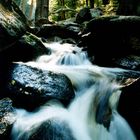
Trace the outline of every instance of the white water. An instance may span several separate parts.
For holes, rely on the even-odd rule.
[[[93,66],[87,58],[85,53],[79,48],[70,44],[64,44],[55,43],[51,44],[46,44],[53,52],[49,55],[39,57],[36,62],[30,62],[26,64],[43,69],[66,74],[70,79],[74,87],[76,96],[68,108],[64,108],[58,101],[50,101],[40,108],[35,112],[30,113],[24,110],[17,110],[17,120],[13,128],[12,135],[13,140],[20,140],[22,139],[27,140],[30,138],[30,134],[42,123],[48,120],[52,119],[57,118],[68,125],[69,130],[70,129],[75,140],[133,140],[137,140],[136,139],[131,129],[126,121],[118,114],[117,109],[117,105],[121,92],[118,88],[122,85],[117,84],[116,79],[116,75],[112,72],[119,71],[126,71],[121,69],[102,68],[97,66]],[[106,120],[110,120],[110,127],[107,129],[103,124]],[[46,136],[39,138],[42,140],[51,140]],[[54,135],[53,140],[59,140]],[[28,132],[28,135],[23,135]],[[66,138],[62,140],[67,140]],[[63,131],[65,132],[65,128]]]

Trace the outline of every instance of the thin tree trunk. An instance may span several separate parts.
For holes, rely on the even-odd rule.
[[[49,13],[49,0],[43,0],[42,13],[42,17],[46,19],[48,19]]]
[[[94,0],[90,0],[90,8],[94,8]]]
[[[86,7],[88,7],[89,6],[88,1],[89,0],[86,0]]]
[[[26,7],[26,0],[21,0],[20,4],[20,8],[25,15]]]
[[[31,0],[31,2],[29,14],[29,20],[33,19],[32,18],[33,12],[34,3],[34,0]]]
[[[61,20],[65,20],[65,11],[62,10],[61,15]],[[61,0],[61,4],[64,9],[65,3],[65,1],[63,0]]]

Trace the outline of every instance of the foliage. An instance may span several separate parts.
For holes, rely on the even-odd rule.
[[[112,15],[116,14],[116,11],[118,7],[118,1],[121,1],[119,0],[49,0],[49,20],[52,21],[58,21],[70,18],[75,17],[78,12],[83,8],[87,6],[92,8],[94,7],[98,7],[102,9],[106,15]],[[29,0],[14,0],[20,7],[24,14],[29,18],[30,13],[31,5],[29,5]],[[33,11],[32,13],[34,14],[35,13],[35,5]],[[21,5],[24,3],[25,7]],[[38,0],[34,0],[34,2],[36,1]],[[34,18],[33,16],[32,21]],[[35,3],[33,4],[36,5]]]
[[[77,4],[77,0],[66,0],[64,1],[64,5],[62,4],[60,0],[50,0],[50,10],[49,8],[50,12],[50,16],[49,19],[54,21],[58,21],[61,20],[61,15],[62,13],[65,14],[65,18],[68,19],[66,18],[70,18],[74,16],[75,16]]]

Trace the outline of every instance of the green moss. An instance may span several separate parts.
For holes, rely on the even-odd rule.
[[[16,81],[14,80],[12,80],[11,83],[11,85],[15,85]]]

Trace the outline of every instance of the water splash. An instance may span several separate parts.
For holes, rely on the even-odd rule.
[[[38,58],[37,61],[38,62],[42,62],[46,63],[50,65],[81,65],[86,64],[88,65],[92,63],[87,59],[87,53],[82,51],[82,49],[77,47],[76,45],[72,44],[65,43],[61,44],[58,42],[54,42],[56,43],[44,43],[45,46],[51,50],[51,54],[49,55],[44,55]]]
[[[40,108],[35,112],[30,113],[24,110],[17,110],[17,120],[13,127],[12,136],[13,140],[22,140],[35,139],[37,134],[41,139],[52,140],[125,140],[123,139],[132,140],[136,140],[133,132],[126,121],[118,114],[117,110],[117,106],[121,92],[119,89],[120,85],[117,84],[116,80],[116,76],[115,72],[121,72],[126,70],[119,69],[103,68],[96,66],[92,65],[88,59],[85,52],[82,52],[82,49],[76,47],[70,44],[59,44],[54,43],[52,44],[46,44],[46,47],[49,47],[51,50],[51,54],[47,56],[48,55],[39,57],[36,62],[29,62],[25,64],[47,70],[49,70],[60,73],[63,73],[69,77],[74,87],[76,96],[75,98],[68,108],[64,108],[62,104],[58,101],[54,100],[50,101]],[[42,127],[41,126],[45,129],[39,133],[38,130]],[[49,131],[52,135],[45,135]],[[57,120],[54,124],[53,120]],[[46,123],[45,127],[42,125]]]

